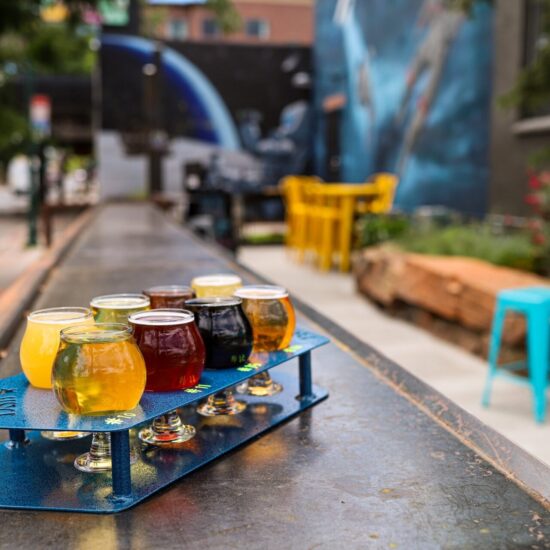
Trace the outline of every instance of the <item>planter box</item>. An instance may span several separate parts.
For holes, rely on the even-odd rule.
[[[501,289],[534,286],[550,286],[550,280],[532,274],[513,269],[495,266],[481,260],[463,257],[432,256],[406,253],[387,245],[368,248],[356,253],[353,259],[353,271],[358,291],[400,317],[406,318],[446,339],[454,342],[479,355],[486,356],[496,296]],[[504,343],[513,358],[523,348],[525,337],[525,322],[520,315],[507,315],[503,338]]]

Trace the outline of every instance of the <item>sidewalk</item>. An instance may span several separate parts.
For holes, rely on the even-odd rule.
[[[308,266],[291,261],[283,247],[266,246],[262,247],[242,247],[238,258],[241,263],[275,283],[283,285],[300,299],[337,323],[357,337],[374,347],[490,426],[544,462],[550,465],[550,418],[544,425],[538,426],[533,419],[531,408],[531,393],[528,389],[497,378],[493,387],[492,405],[488,410],[481,407],[480,402],[486,371],[486,362],[406,322],[389,317],[356,292],[352,275],[336,273],[322,273]]]
[[[26,247],[28,227],[26,220],[22,217],[0,217],[0,294],[30,265],[40,257],[43,252],[43,248],[39,246],[31,248]]]
[[[20,275],[34,262],[38,260],[47,249],[44,245],[40,244],[34,247],[27,247],[28,231],[28,223],[25,216],[0,215],[0,295]],[[61,215],[56,215],[53,224],[53,238],[54,242],[72,220],[78,216],[75,212]]]

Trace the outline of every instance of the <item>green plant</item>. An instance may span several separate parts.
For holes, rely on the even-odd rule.
[[[533,241],[531,234],[527,231],[517,231],[510,233],[496,233],[488,223],[475,223],[468,225],[452,225],[441,228],[434,227],[426,230],[418,230],[413,227],[395,241],[399,247],[406,251],[424,254],[450,256],[463,256],[481,259],[496,265],[510,267],[530,271],[536,271],[540,269],[543,253],[543,249]]]
[[[386,214],[388,215],[367,215],[359,220],[358,225],[359,246],[364,247],[372,246],[396,238],[400,236],[408,230],[410,225],[408,218],[402,215]]]

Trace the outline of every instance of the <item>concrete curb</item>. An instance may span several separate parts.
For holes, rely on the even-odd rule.
[[[31,305],[51,271],[67,253],[76,239],[97,213],[98,207],[92,207],[80,214],[64,231],[60,237],[51,248],[45,251],[43,255],[25,270],[0,296],[0,350],[5,349],[14,335],[25,312]]]
[[[368,344],[359,339],[309,305],[293,296],[293,301],[297,309],[331,338],[333,342],[352,354],[362,363],[396,391],[414,404],[508,478],[513,480],[517,485],[548,509],[550,509],[550,486],[548,482],[550,475],[550,467],[512,442],[430,386]],[[239,263],[233,258],[228,258],[242,274],[246,273],[257,282],[267,284],[276,284],[268,279]],[[217,246],[212,243],[208,243],[212,248]]]

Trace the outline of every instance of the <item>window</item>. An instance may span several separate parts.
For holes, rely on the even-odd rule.
[[[246,35],[250,37],[254,37],[262,39],[266,39],[269,38],[270,31],[269,22],[264,19],[248,19],[246,22]]]
[[[540,54],[541,49],[547,47],[549,39],[548,35],[544,31],[544,11],[545,9],[543,0],[527,0],[525,10],[525,27],[524,42],[523,63],[526,67],[533,63]],[[550,104],[546,107],[542,107],[532,110],[524,109],[521,115],[525,118],[550,115]]]
[[[168,38],[174,40],[185,40],[188,36],[188,25],[186,20],[175,19],[170,21],[169,20],[168,31]]]
[[[202,33],[204,37],[215,37],[220,35],[220,29],[218,24],[216,20],[212,18],[202,20]]]

